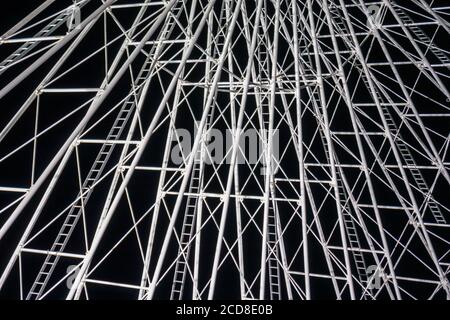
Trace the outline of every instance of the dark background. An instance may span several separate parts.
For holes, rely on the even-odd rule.
[[[4,126],[19,105],[29,96],[36,84],[45,74],[52,62],[56,61],[57,55],[35,72],[25,81],[4,98],[1,102],[0,121],[0,129]],[[0,35],[7,30],[39,4],[41,1],[6,1],[0,12]],[[0,271],[9,258],[13,247],[17,242],[30,216],[31,210],[26,210],[24,214],[14,225],[8,234],[0,243]],[[67,136],[68,128],[63,126],[50,137],[39,144],[41,158],[40,156],[37,169],[42,170],[51,157],[56,152]],[[130,253],[126,249],[118,250],[116,267],[104,271],[103,275],[115,275],[119,271],[127,275],[125,282],[132,281],[129,276],[134,277],[134,283],[139,282],[140,272],[133,274],[133,268],[126,272],[125,268],[133,266],[134,258],[137,264],[139,259]],[[30,173],[24,171],[28,163],[25,155],[21,160],[14,156],[14,161],[0,168],[1,182],[12,182],[17,183],[20,172],[24,172],[23,177],[23,182],[25,186]],[[72,77],[72,83],[79,83],[84,87],[97,86],[103,78],[102,73],[89,65],[79,71],[78,77]],[[149,194],[155,194],[157,180],[147,179],[145,176],[132,182],[139,197],[145,198]],[[18,128],[14,131],[13,136],[19,140],[25,139],[30,131],[29,125],[33,122],[33,117],[28,116],[24,122],[23,126]],[[43,115],[43,121],[49,123],[58,118],[57,107],[61,107],[61,103],[66,101],[61,96],[59,102],[56,97],[52,102],[55,108],[50,112]],[[228,287],[225,282],[217,284],[221,295],[226,298],[236,296],[235,288]],[[128,297],[128,291],[123,290],[111,293],[106,286],[102,292],[98,292],[99,296],[107,298],[112,297]],[[319,281],[314,289],[318,297],[331,298],[328,294],[330,288],[326,285],[322,286]],[[435,130],[442,132],[448,132],[448,118],[441,120],[441,124],[435,120]],[[97,45],[101,37],[93,33],[83,45],[87,47],[91,44]],[[448,35],[442,34],[436,39],[442,47],[448,46]],[[5,86],[14,76],[5,74],[0,77],[0,86]],[[117,231],[121,230],[121,225],[126,226],[126,221],[118,219],[111,228]],[[112,93],[111,102],[119,100],[123,92]],[[148,162],[158,161],[158,154],[148,154]],[[0,47],[0,60],[7,56],[9,52]],[[440,190],[444,196],[448,194],[448,185],[443,184]],[[50,208],[60,208],[64,203],[50,203]],[[1,292],[0,297],[7,297],[15,290]],[[100,200],[96,202],[94,199],[90,202],[93,207],[102,205]],[[248,252],[248,256],[259,257],[258,252]],[[63,106],[62,115],[70,108],[70,104]],[[95,154],[95,149],[88,153],[87,160]],[[57,5],[65,6],[69,1],[60,1]],[[5,221],[5,215],[0,215],[0,225]],[[9,147],[6,141],[2,146],[7,151]],[[158,140],[162,146],[164,142],[162,135]],[[421,90],[434,90],[425,85]],[[75,96],[71,102],[76,105],[78,101]],[[379,196],[389,197],[380,190]],[[120,263],[121,259],[126,259],[127,265]],[[37,201],[32,201],[30,207],[36,205]],[[405,70],[402,75],[407,75],[409,70]],[[156,94],[155,101],[159,99],[160,95]],[[51,240],[43,238],[43,243]],[[40,192],[34,198],[39,199]],[[123,85],[128,81],[124,78]],[[101,65],[101,59],[96,62]],[[96,60],[93,60],[92,65],[94,65]]]

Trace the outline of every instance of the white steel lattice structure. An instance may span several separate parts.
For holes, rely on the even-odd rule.
[[[123,297],[141,299],[213,299],[217,298],[260,299],[415,299],[450,298],[450,232],[450,162],[449,25],[450,8],[440,1],[424,0],[399,1],[288,0],[160,1],[83,0],[63,1],[45,0],[0,38],[0,94],[0,295],[22,299]]]

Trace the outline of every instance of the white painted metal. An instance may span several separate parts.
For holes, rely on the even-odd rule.
[[[0,242],[6,242],[10,233],[20,233],[19,242],[8,246],[0,261],[0,294],[16,292],[19,299],[129,297],[140,299],[313,299],[322,297],[340,299],[417,299],[450,298],[450,202],[450,156],[449,51],[443,48],[448,39],[450,8],[425,0],[402,1],[320,0],[135,1],[107,0],[97,4],[88,0],[67,1],[67,9],[55,9],[55,1],[45,1],[0,37],[0,51],[5,50],[0,73],[0,92],[0,178]],[[71,77],[76,70],[90,65],[96,82]],[[62,145],[54,148],[40,144],[63,131]],[[21,92],[33,74],[43,79],[29,92]],[[85,40],[95,33],[99,44],[86,52]],[[84,18],[77,26],[67,22],[78,9]],[[11,101],[18,104],[11,114]],[[48,116],[54,109],[59,118]],[[26,171],[19,166],[26,159]]]

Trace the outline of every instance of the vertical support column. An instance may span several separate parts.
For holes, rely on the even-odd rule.
[[[338,219],[340,232],[340,236],[343,248],[345,264],[346,270],[347,268],[346,276],[349,287],[351,299],[355,300],[355,294],[349,255],[347,247],[347,242],[345,229],[340,202],[340,197],[337,186],[336,169],[334,158],[334,149],[332,145],[332,141],[330,131],[330,127],[326,104],[326,99],[323,82],[319,52],[318,43],[316,35],[316,29],[314,19],[314,14],[311,0],[308,0],[309,21],[310,25],[314,51],[315,61],[317,72],[317,77],[320,95],[320,105],[321,105],[324,123],[323,127],[327,145],[332,176],[332,187],[334,191],[334,196],[336,200],[336,207],[338,215]]]
[[[294,50],[293,50],[295,74],[295,89],[297,132],[299,160],[300,190],[300,200],[302,224],[301,228],[302,232],[303,250],[303,263],[304,271],[305,291],[306,299],[311,300],[311,291],[309,265],[309,249],[307,231],[308,233],[307,222],[306,197],[305,190],[305,179],[306,179],[304,163],[303,138],[303,132],[302,134],[303,127],[301,117],[302,112],[301,103],[300,77],[299,54],[300,56],[298,33],[298,14],[297,12],[298,8],[296,2],[292,2],[293,39]]]

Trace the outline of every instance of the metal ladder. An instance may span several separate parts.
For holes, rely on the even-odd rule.
[[[354,220],[353,220],[350,209],[348,205],[345,200],[346,198],[346,193],[343,182],[341,178],[340,172],[338,169],[336,172],[336,178],[337,186],[340,197],[340,203],[341,205],[344,224],[349,242],[352,249],[352,253],[359,278],[363,287],[367,288],[368,283],[367,268],[363,255],[360,251],[358,251],[361,247],[360,241],[357,232]],[[366,293],[362,296],[366,299]]]
[[[359,280],[360,280],[362,287],[366,288],[368,284],[367,268],[363,254],[359,249],[361,249],[361,245],[354,220],[352,216],[350,207],[347,201],[347,193],[345,189],[340,170],[336,169],[336,182],[339,199],[344,225],[349,243],[349,245],[352,250],[352,254]],[[324,134],[319,128],[319,133],[328,163],[330,163],[330,156],[327,146],[327,142]],[[319,91],[312,89],[312,97],[316,102],[320,101]],[[363,298],[366,299],[366,294],[363,294]]]
[[[335,22],[336,26],[343,32],[348,34],[347,30],[347,26],[344,19],[342,19],[342,15],[339,11],[337,6],[333,3],[329,5],[329,10],[331,19]]]
[[[191,244],[191,240],[194,234],[194,226],[196,214],[198,210],[199,200],[199,195],[201,191],[204,170],[203,163],[204,153],[205,147],[204,142],[201,142],[195,155],[189,188],[189,193],[194,195],[187,198],[185,213],[183,220],[182,231],[180,237],[180,244],[178,252],[171,292],[170,300],[182,300],[184,287],[187,271],[187,266],[189,259]],[[215,109],[213,106],[207,116],[204,132],[205,133],[212,124]],[[206,143],[210,139],[209,135],[205,135]]]
[[[429,193],[429,188],[426,182],[416,164],[407,145],[405,144],[389,110],[387,106],[381,103],[381,108],[386,120],[389,130],[393,134],[395,143],[402,157],[409,168],[415,182],[421,192],[425,195],[425,200],[436,222],[440,224],[446,224],[446,220],[443,215],[439,207]],[[343,23],[342,17],[338,12],[335,6],[332,9],[330,6],[330,12],[333,16],[335,20],[340,21],[339,25],[343,27],[341,31],[347,32],[346,26]],[[363,81],[367,89],[370,90],[368,79],[359,62],[355,63],[359,70]],[[399,7],[394,7],[395,11],[398,13],[400,18],[407,23],[414,23]],[[418,37],[421,32],[421,38],[426,37],[431,44],[431,40],[423,33],[421,29],[416,26],[411,26],[411,28]],[[379,101],[383,101],[383,100],[379,92],[375,87],[375,93]],[[450,60],[444,56],[446,60],[441,60],[443,63]],[[347,47],[351,49],[346,42],[344,42]],[[440,52],[438,49],[434,48],[433,54],[436,50]],[[403,20],[404,19],[410,19],[408,20]]]
[[[277,232],[276,209],[274,206],[273,200],[269,200],[268,228],[267,235],[267,242],[269,251],[268,254],[269,278],[270,300],[281,300],[280,279],[280,268],[278,258],[278,234]],[[271,190],[272,198],[274,195],[273,189]]]
[[[0,64],[0,75],[12,64],[18,61],[24,57],[34,48],[41,42],[36,40],[37,41],[31,40],[33,41],[28,41],[23,44],[15,51],[4,60]],[[70,9],[65,10],[58,15],[47,25],[40,31],[33,36],[36,38],[40,38],[45,37],[50,35],[63,24],[72,13]],[[83,2],[79,4],[80,8],[88,2]]]
[[[103,173],[107,162],[111,155],[115,147],[114,141],[119,139],[136,105],[137,101],[134,97],[134,93],[139,97],[142,90],[142,85],[136,93],[133,88],[123,104],[108,135],[106,140],[112,143],[107,142],[103,145],[82,185],[82,192],[78,194],[78,201],[73,204],[63,223],[53,244],[50,251],[57,253],[63,251],[83,211],[83,205],[85,206],[90,197],[92,191],[92,187],[99,179]],[[27,300],[34,299],[38,299],[42,294],[55,268],[60,256],[53,254],[48,254],[27,296]],[[153,60],[150,54],[136,78],[135,86],[142,84],[148,77],[151,71]],[[165,28],[172,28],[173,24],[167,23]]]
[[[407,25],[406,27],[410,29],[414,34],[417,38],[427,45],[432,53],[437,57],[442,64],[447,64],[446,67],[450,69],[450,60],[448,56],[444,52],[434,45],[428,35],[425,34],[422,29],[421,29],[416,25],[414,25],[414,22],[409,15],[404,12],[404,10],[397,6],[393,6],[394,11],[396,12],[403,24]]]
[[[266,39],[266,30],[261,22],[259,27],[261,31],[258,35],[258,40],[259,44],[257,48],[258,62],[257,74],[262,85],[263,80],[269,80],[270,76],[271,65],[270,56],[268,49],[264,44],[267,44]],[[267,20],[263,23],[267,24]],[[262,16],[261,19],[265,19]]]
[[[395,123],[387,105],[381,103],[381,108],[390,132],[393,135],[396,146],[409,169],[414,180],[419,189],[425,196],[425,200],[435,220],[439,224],[446,224],[446,220],[443,215],[439,207],[429,193],[429,188],[420,170],[418,169],[416,164],[407,145],[403,141],[402,137],[396,124]],[[367,77],[364,72],[361,72],[361,77],[365,85],[369,90],[369,83]],[[379,101],[382,102],[383,100],[378,90],[375,87],[375,93]]]
[[[187,197],[184,217],[183,218],[182,230],[179,240],[179,246],[173,279],[170,298],[172,300],[182,300],[187,272],[191,246],[192,245],[191,240],[194,234],[195,226],[195,220],[199,203],[199,194],[201,190],[203,175],[202,159],[203,155],[204,142],[201,142],[195,155],[191,176],[189,188],[189,193],[194,195]],[[213,118],[214,108],[213,106],[208,114],[204,131],[211,125]],[[183,3],[183,1],[178,1],[174,6],[174,11],[181,11]],[[225,41],[225,37],[223,37],[223,41]],[[207,141],[210,138],[206,137]]]
[[[229,2],[229,0],[223,0],[222,3],[221,13],[220,14],[218,28],[218,33],[216,38],[215,41],[216,46],[215,47],[214,58],[219,57],[222,52],[224,48],[224,45],[226,38],[228,26],[228,22],[226,10],[226,7]]]
[[[350,207],[347,202],[347,193],[345,189],[339,168],[336,172],[336,181],[343,221],[350,247],[358,277],[363,288],[367,288],[368,284],[368,278],[366,265],[364,257],[361,251],[361,245],[354,220],[352,216]],[[343,18],[336,5],[331,4],[329,8],[330,15],[339,30],[344,34],[348,34],[347,26]],[[326,146],[326,139],[322,131],[319,130],[321,139],[323,144],[327,161],[330,161],[330,155]],[[313,98],[320,102],[319,90],[313,90]],[[367,299],[367,294],[363,292],[363,298]],[[372,289],[368,289],[370,293]],[[348,44],[344,41],[346,45]]]
[[[63,251],[77,223],[83,212],[83,206],[85,206],[91,195],[93,186],[100,178],[110,157],[114,150],[116,144],[107,142],[103,144],[93,164],[90,169],[88,174],[82,185],[81,191],[77,197],[78,200],[72,205],[54,241],[50,250],[52,252],[59,253]],[[42,294],[55,268],[60,256],[52,254],[48,254],[27,296],[27,300],[33,299],[38,299]],[[107,141],[113,141],[118,139],[123,131],[135,107],[134,97],[131,95],[123,104],[107,137]]]
[[[176,263],[170,299],[173,300],[181,300],[182,298],[185,281],[186,278],[187,268],[191,246],[190,242],[193,236],[195,220],[198,206],[199,196],[194,195],[192,196],[188,196],[186,204],[184,217],[183,220],[182,230],[179,241],[178,257]],[[195,157],[191,177],[189,189],[189,193],[194,194],[200,194],[201,181],[202,177],[201,173],[202,155],[202,146],[200,145],[195,155]]]
[[[166,19],[164,27],[164,29],[162,30],[159,38],[163,40],[168,40],[176,24],[177,24],[176,21],[179,17],[183,9],[183,5],[184,1],[182,0],[177,0],[172,7],[170,12]]]
[[[274,204],[274,200],[269,199],[268,207],[268,226],[267,235],[268,257],[267,257],[269,269],[269,284],[271,300],[277,300],[281,299],[280,280],[280,274],[278,258],[278,251],[277,220],[276,222],[277,212],[276,204]],[[269,109],[270,105],[270,98],[267,94],[265,97],[261,97],[261,110],[263,129],[264,130],[263,137],[267,140],[270,113]],[[270,188],[270,192],[272,199],[275,199],[275,193],[274,186],[271,180]],[[271,176],[265,176],[266,179],[271,179]],[[272,170],[275,170],[273,164],[272,162]],[[265,168],[263,168],[264,172],[265,174]]]
[[[139,86],[137,93],[134,87],[132,88],[127,98],[123,103],[121,108],[109,132],[106,140],[112,143],[107,142],[103,144],[87,176],[82,185],[81,191],[77,197],[78,200],[72,205],[66,217],[50,250],[53,253],[59,253],[63,251],[83,211],[83,207],[88,201],[92,192],[92,187],[101,177],[108,161],[115,148],[115,144],[111,142],[119,139],[136,105],[138,99],[135,99],[135,95],[139,97],[142,91],[142,84],[149,76],[152,70],[153,58],[149,55],[136,78],[135,87]],[[27,300],[34,299],[38,299],[42,294],[55,268],[60,256],[53,254],[48,254],[26,298]],[[161,31],[165,37],[169,35],[165,31],[174,27],[169,18],[166,21],[164,29]],[[178,1],[172,9],[177,12],[176,17],[181,11],[182,5],[182,1]]]
[[[272,182],[270,182],[270,194],[272,199],[269,199],[268,208],[267,243],[268,254],[267,255],[267,260],[269,275],[269,280],[270,300],[281,300],[280,277],[280,272],[278,248],[277,215],[276,203],[274,203],[275,191]],[[259,24],[262,31],[258,36],[259,40],[259,45],[257,49],[258,60],[259,60],[257,67],[258,79],[261,85],[259,89],[259,101],[261,118],[262,136],[267,142],[270,117],[270,95],[262,87],[265,82],[269,83],[270,67],[271,66],[269,53],[267,47],[264,46],[265,40],[265,33],[263,24]],[[266,164],[264,159],[262,169],[265,175],[266,169]],[[265,176],[265,179],[270,179],[270,176]],[[273,165],[271,170],[274,170]]]
[[[170,300],[182,300],[184,288],[187,272],[191,246],[191,240],[194,234],[195,226],[194,228],[196,214],[198,210],[199,202],[199,196],[188,196],[186,203],[185,214],[183,220],[182,230],[179,241],[179,247],[172,285]],[[194,194],[198,194],[201,192],[201,188],[203,176],[203,170],[202,159],[204,156],[204,142],[202,141],[199,146],[195,155],[189,188],[189,193]],[[216,49],[212,53],[213,57],[218,57],[222,51],[218,48],[222,48],[225,41],[225,36],[218,34],[216,42]],[[213,103],[207,116],[204,130],[204,134],[212,124],[214,117],[215,108]],[[211,78],[215,72],[214,68],[212,68],[209,73]],[[222,10],[223,14],[221,18],[226,20],[225,11]],[[205,137],[207,143],[210,138],[209,134],[208,133]],[[222,7],[224,10],[225,6],[225,2],[223,2]]]
[[[217,70],[218,64],[218,60],[224,48],[224,44],[226,39],[227,33],[228,22],[226,14],[226,6],[229,0],[224,0],[226,1],[222,1],[221,8],[221,12],[219,17],[219,21],[217,23],[217,35],[212,37],[212,40],[210,44],[212,61],[213,61],[208,73],[207,78],[208,86],[212,80]],[[211,22],[213,25],[209,27],[213,29],[214,23],[215,22]],[[208,91],[210,90],[209,86]]]
[[[268,208],[267,244],[268,248],[268,254],[267,258],[269,269],[269,284],[271,300],[281,300],[280,279],[280,271],[278,257],[279,257],[278,250],[278,243],[277,222],[276,220],[278,211],[274,202],[275,194],[274,186],[271,181],[270,192],[272,200],[269,199]],[[261,107],[262,109],[262,118],[265,132],[269,134],[267,129],[269,125],[269,109],[268,97],[262,99]],[[266,179],[270,179],[270,176],[265,176]],[[272,170],[274,170],[273,165],[272,166]]]

